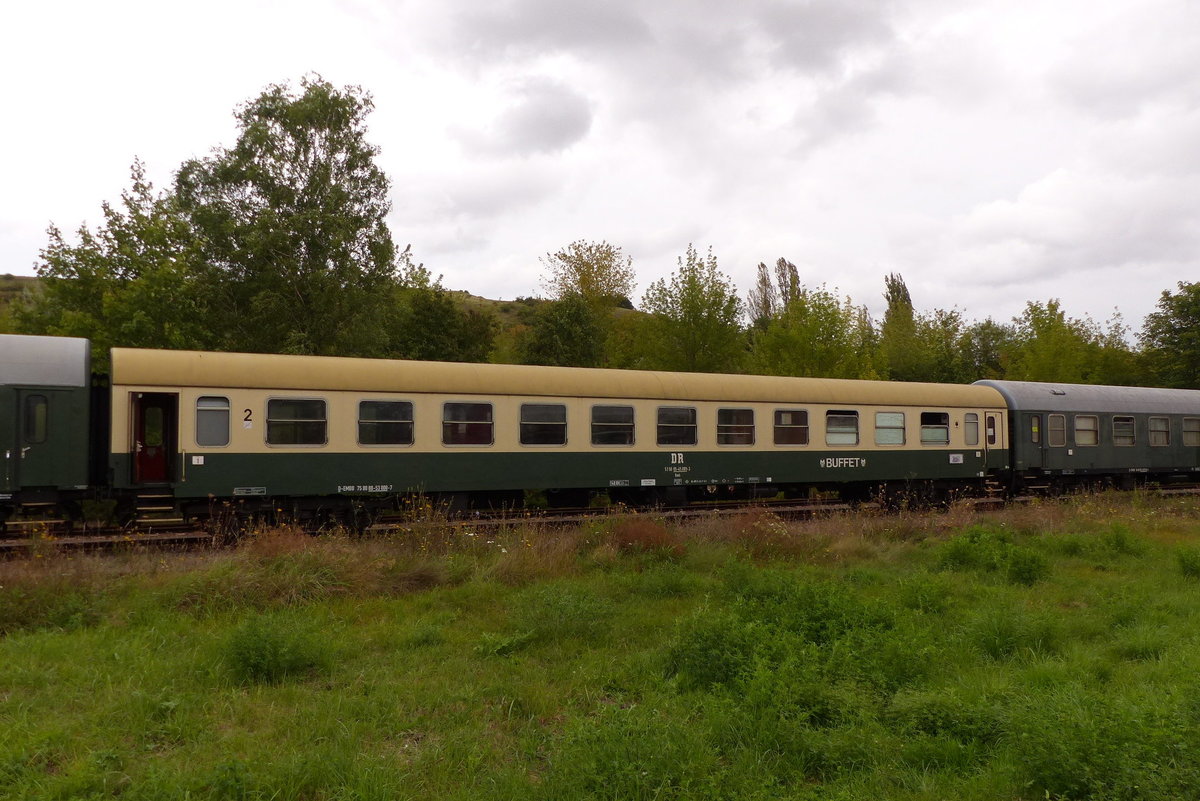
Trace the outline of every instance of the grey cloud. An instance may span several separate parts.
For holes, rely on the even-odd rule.
[[[806,71],[830,69],[839,63],[847,49],[887,43],[895,36],[887,19],[890,4],[864,0],[838,0],[831,2],[808,1],[804,2],[773,2],[764,4],[759,21],[765,36],[774,43],[773,61]]]
[[[762,62],[805,72],[826,71],[838,66],[847,51],[864,46],[877,46],[895,38],[888,15],[891,4],[856,0],[746,0],[734,5],[716,0],[665,0],[649,3],[626,0],[596,0],[566,3],[561,0],[512,0],[459,14],[453,31],[454,45],[480,59],[513,58],[550,52],[575,53],[585,60],[654,85],[665,79],[693,83],[699,80],[730,81],[754,74]]]
[[[531,75],[546,70],[546,58],[567,58],[578,67],[590,94],[605,96],[604,112],[616,127],[634,125],[651,131],[656,138],[674,143],[672,152],[692,160],[723,160],[740,146],[713,133],[729,129],[723,115],[748,113],[745,103],[765,102],[795,114],[801,124],[791,135],[796,145],[810,146],[837,137],[843,130],[857,130],[876,119],[870,97],[899,91],[909,79],[907,70],[880,70],[880,63],[903,66],[892,14],[893,0],[745,0],[734,5],[722,0],[580,0],[507,0],[459,11],[440,50],[463,54],[465,68],[473,71],[526,69]],[[592,108],[562,88],[554,89],[533,86],[518,104],[495,120],[490,130],[458,135],[473,152],[527,154],[562,150],[590,129]]]
[[[546,78],[533,78],[522,83],[516,90],[514,102],[494,119],[485,129],[459,132],[458,137],[466,146],[477,152],[494,155],[517,155],[526,156],[541,153],[554,153],[564,150],[585,137],[591,128],[592,112],[588,99],[570,87]]]
[[[465,216],[475,218],[488,218],[500,216],[535,204],[557,191],[559,187],[548,173],[522,167],[491,170],[480,170],[451,182],[445,189],[446,213],[451,216]]]
[[[906,58],[896,54],[891,54],[877,64],[853,74],[839,83],[826,86],[810,105],[800,110],[796,116],[796,125],[802,134],[802,149],[809,151],[822,146],[844,135],[862,132],[875,126],[879,120],[875,104],[878,97],[899,94],[910,84],[909,64]]]
[[[986,204],[954,224],[944,252],[954,254],[953,272],[984,284],[1000,286],[1022,281],[1041,281],[1079,275],[1093,275],[1097,270],[1125,271],[1125,278],[1134,280],[1145,265],[1175,265],[1177,270],[1187,271],[1200,244],[1200,229],[1193,223],[1200,213],[1200,205],[1186,180],[1131,180],[1103,173],[1078,174],[1059,170],[1027,188],[1015,200]],[[1096,287],[1080,286],[1079,291],[1094,291]]]
[[[1152,175],[1172,177],[1195,177],[1200,171],[1200,113],[1200,107],[1175,113],[1162,112],[1105,126],[1105,135],[1099,138],[1094,147],[1095,157],[1115,170],[1128,175]]]
[[[803,135],[803,149],[808,150],[822,146],[843,135],[869,127],[877,118],[868,98],[849,91],[826,92],[809,108],[798,115],[797,123]]]
[[[530,51],[613,48],[620,48],[646,42],[651,38],[647,24],[634,13],[637,6],[623,8],[620,3],[599,0],[591,2],[564,2],[560,0],[509,0],[481,5],[456,16],[456,36],[474,52],[490,56],[507,51]]]
[[[1061,99],[1100,118],[1130,117],[1165,103],[1195,107],[1200,100],[1200,76],[1195,69],[1196,53],[1200,51],[1200,6],[1189,0],[1149,0],[1104,19],[1083,31],[1083,35],[1068,48],[1059,63],[1048,75],[1051,87]]]
[[[1195,70],[1194,58],[1180,58],[1154,64],[1148,58],[1135,64],[1098,66],[1092,63],[1076,63],[1060,67],[1051,77],[1052,87],[1063,100],[1097,117],[1106,118],[1131,117],[1164,102],[1181,102],[1192,106],[1200,97],[1200,81]],[[1194,46],[1200,52],[1200,36]]]

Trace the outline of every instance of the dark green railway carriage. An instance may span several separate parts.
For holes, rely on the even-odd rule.
[[[0,521],[22,505],[59,503],[63,498],[79,495],[89,488],[89,466],[90,351],[88,341],[83,339],[0,334]]]
[[[1068,485],[1113,481],[1121,486],[1131,486],[1141,477],[1195,479],[1200,471],[1200,391],[1171,389],[1083,385],[989,380],[976,383],[995,388],[1002,394],[1009,408],[1014,477],[1020,486]]]
[[[238,498],[267,505],[280,498],[387,498],[415,492],[501,496],[531,489],[608,492],[617,496],[763,494],[817,487],[864,491],[884,483],[917,481],[948,486],[982,486],[990,468],[1007,465],[1005,411],[1000,394],[990,387],[497,365],[115,349],[113,353],[111,468],[115,487],[170,494],[194,510],[213,499]]]

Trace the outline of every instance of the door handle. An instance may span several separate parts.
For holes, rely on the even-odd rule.
[[[20,458],[23,460],[30,449],[31,451],[31,446],[25,446],[20,449]]]

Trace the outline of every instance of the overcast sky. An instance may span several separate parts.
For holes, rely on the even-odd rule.
[[[234,142],[233,109],[269,85],[316,72],[337,85],[358,84],[375,97],[368,133],[393,184],[391,231],[449,287],[499,299],[539,293],[540,257],[576,239],[608,240],[633,258],[639,282],[635,303],[653,280],[669,274],[690,243],[713,251],[744,297],[760,261],[792,260],[809,286],[827,285],[881,313],[884,274],[901,272],[919,309],[958,307],[969,319],[1010,319],[1030,300],[1061,299],[1069,314],[1105,321],[1117,307],[1136,331],[1162,291],[1200,278],[1200,3],[1195,0],[876,0],[288,0],[43,2],[7,6],[0,36],[0,68],[8,78],[0,140],[0,272],[32,274],[49,222],[69,231],[98,221],[101,201],[119,198],[137,156],[158,186],[167,185],[181,162]]]

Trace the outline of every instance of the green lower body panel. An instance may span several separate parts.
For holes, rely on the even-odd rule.
[[[979,481],[987,468],[983,455],[976,451],[741,451],[624,452],[614,451],[571,452],[553,451],[492,452],[463,450],[437,453],[330,453],[276,452],[261,454],[189,453],[179,472],[183,480],[172,482],[177,497],[289,496],[517,490],[530,489],[687,487],[699,485],[796,484],[834,485],[848,483],[919,480]],[[129,475],[128,455],[114,455],[112,463],[116,476]]]

